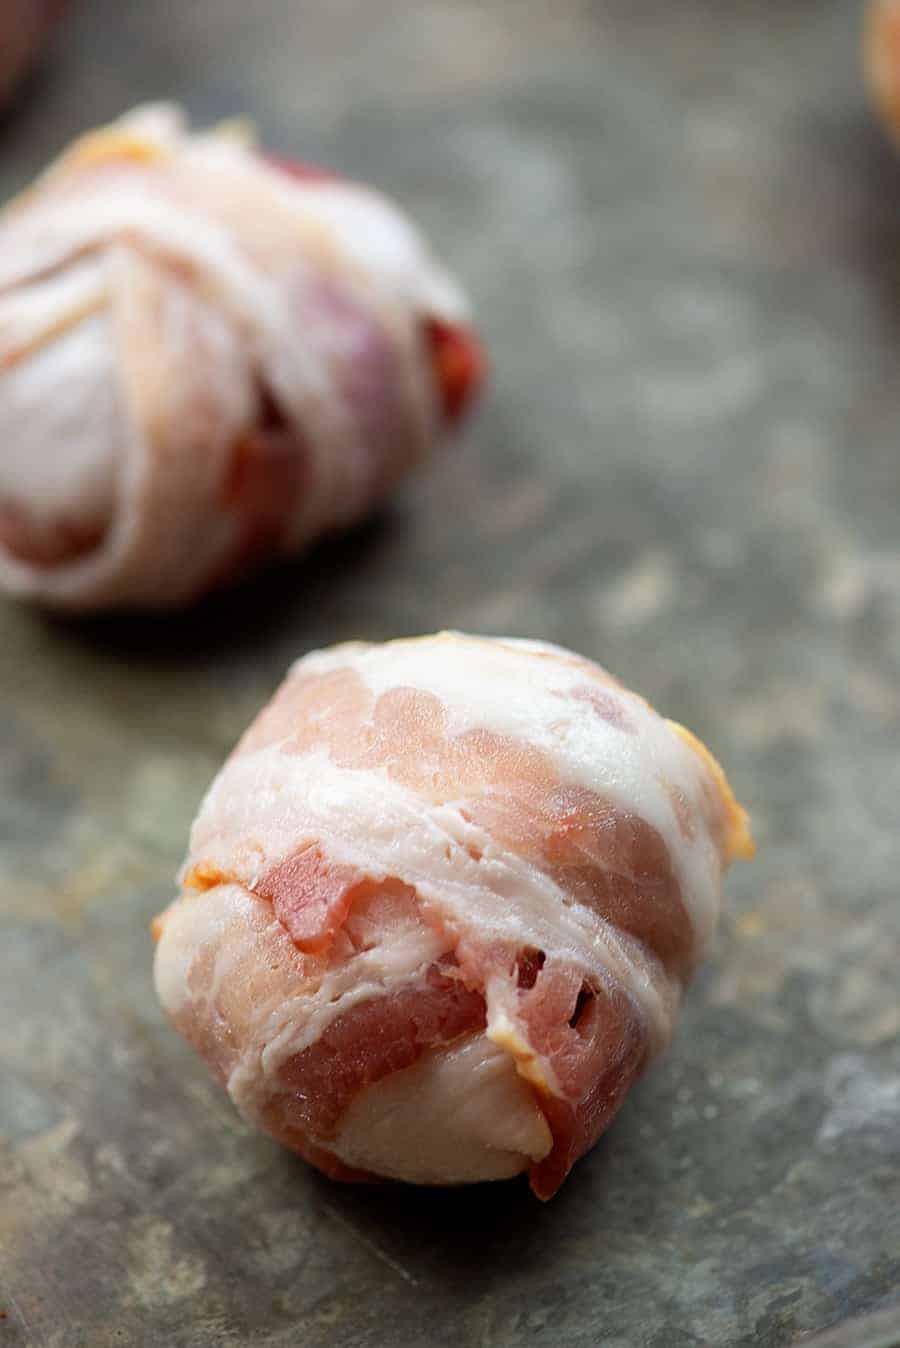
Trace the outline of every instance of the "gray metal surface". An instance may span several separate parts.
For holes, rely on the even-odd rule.
[[[66,623],[0,604],[0,1286],[0,1343],[55,1348],[72,1345],[366,1345],[784,1345],[897,1302],[900,1279],[899,814],[900,788],[900,167],[863,104],[855,3],[664,0],[328,0],[196,0],[190,4],[83,2],[52,57],[0,130],[0,188],[11,192],[71,133],[142,99],[175,94],[202,120],[247,110],[272,142],[385,184],[412,207],[469,285],[495,362],[493,387],[463,443],[408,487],[371,527],[178,619]],[[154,1004],[148,920],[166,901],[204,785],[291,658],[313,646],[358,635],[377,638],[444,626],[545,636],[598,658],[713,745],[754,817],[761,856],[735,871],[719,950],[694,987],[671,1052],[635,1091],[608,1137],[545,1208],[519,1184],[452,1193],[337,1188],[244,1127]]]

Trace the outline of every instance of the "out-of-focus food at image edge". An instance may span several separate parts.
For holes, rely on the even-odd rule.
[[[900,138],[900,0],[871,0],[865,14],[864,43],[864,63],[867,82],[874,104],[886,127],[895,137]]]
[[[181,605],[271,557],[298,552],[322,535],[356,523],[457,424],[480,385],[484,362],[461,291],[402,212],[379,193],[321,170],[260,154],[248,126],[238,123],[191,135],[175,107],[147,107],[81,139],[0,217],[0,584],[16,594],[69,610]]]

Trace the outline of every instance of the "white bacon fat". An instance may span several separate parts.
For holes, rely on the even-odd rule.
[[[377,193],[313,170],[268,160],[239,128],[189,135],[176,108],[147,107],[83,139],[0,216],[0,584],[19,594],[71,609],[183,604],[266,555],[298,551],[324,532],[354,523],[432,448],[441,431],[462,409],[478,380],[481,357],[466,323],[466,301],[405,216]]]
[[[747,823],[719,767],[702,745],[592,663],[543,643],[444,635],[381,645],[348,644],[302,658],[245,735],[213,784],[193,828],[181,895],[157,922],[156,988],[174,1023],[206,1059],[244,1115],[333,1175],[451,1184],[528,1172],[535,1192],[546,1198],[608,1125],[632,1082],[670,1037],[686,980],[708,946],[717,918],[723,872],[734,857],[753,853]]]

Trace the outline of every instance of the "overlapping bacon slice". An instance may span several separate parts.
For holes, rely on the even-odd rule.
[[[633,1081],[669,1039],[687,978],[707,947],[719,912],[721,877],[730,860],[753,852],[747,824],[719,767],[702,745],[592,663],[541,643],[444,635],[377,646],[349,644],[302,658],[238,745],[213,785],[194,825],[180,896],[157,921],[156,982],[161,1001],[179,1030],[202,1054],[245,1116],[337,1178],[382,1176],[423,1183],[457,1183],[529,1172],[534,1192],[548,1198],[608,1125]]]
[[[265,556],[298,551],[324,532],[357,522],[462,414],[480,380],[481,358],[460,293],[408,221],[383,196],[317,170],[267,159],[256,151],[240,127],[190,136],[175,109],[154,106],[82,139],[0,217],[0,583],[15,592],[70,609],[183,604]]]

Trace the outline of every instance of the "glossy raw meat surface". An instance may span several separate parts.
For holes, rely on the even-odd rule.
[[[373,189],[260,152],[249,125],[226,124],[197,133],[174,103],[137,107],[103,128],[85,132],[0,214],[0,586],[17,595],[75,612],[182,606],[264,562],[306,550],[320,537],[364,520],[403,475],[430,455],[448,423],[457,422],[476,391],[483,361],[462,294],[404,213]]]
[[[663,718],[599,666],[553,644],[443,632],[413,640],[343,644],[301,658],[226,761],[197,813],[177,899],[154,921],[156,986],[164,1008],[224,1086],[243,1115],[336,1177],[360,1170],[413,1182],[453,1184],[528,1172],[533,1192],[548,1199],[610,1124],[635,1079],[670,1041],[688,978],[710,946],[721,908],[722,877],[732,860],[754,854],[748,823],[715,759],[687,730]],[[430,1138],[421,1131],[422,1072],[435,1117]],[[394,1129],[393,1147],[380,1137],[386,1098]],[[471,1054],[479,1081],[467,1082],[457,1051]],[[464,1136],[455,1156],[444,1130]]]

